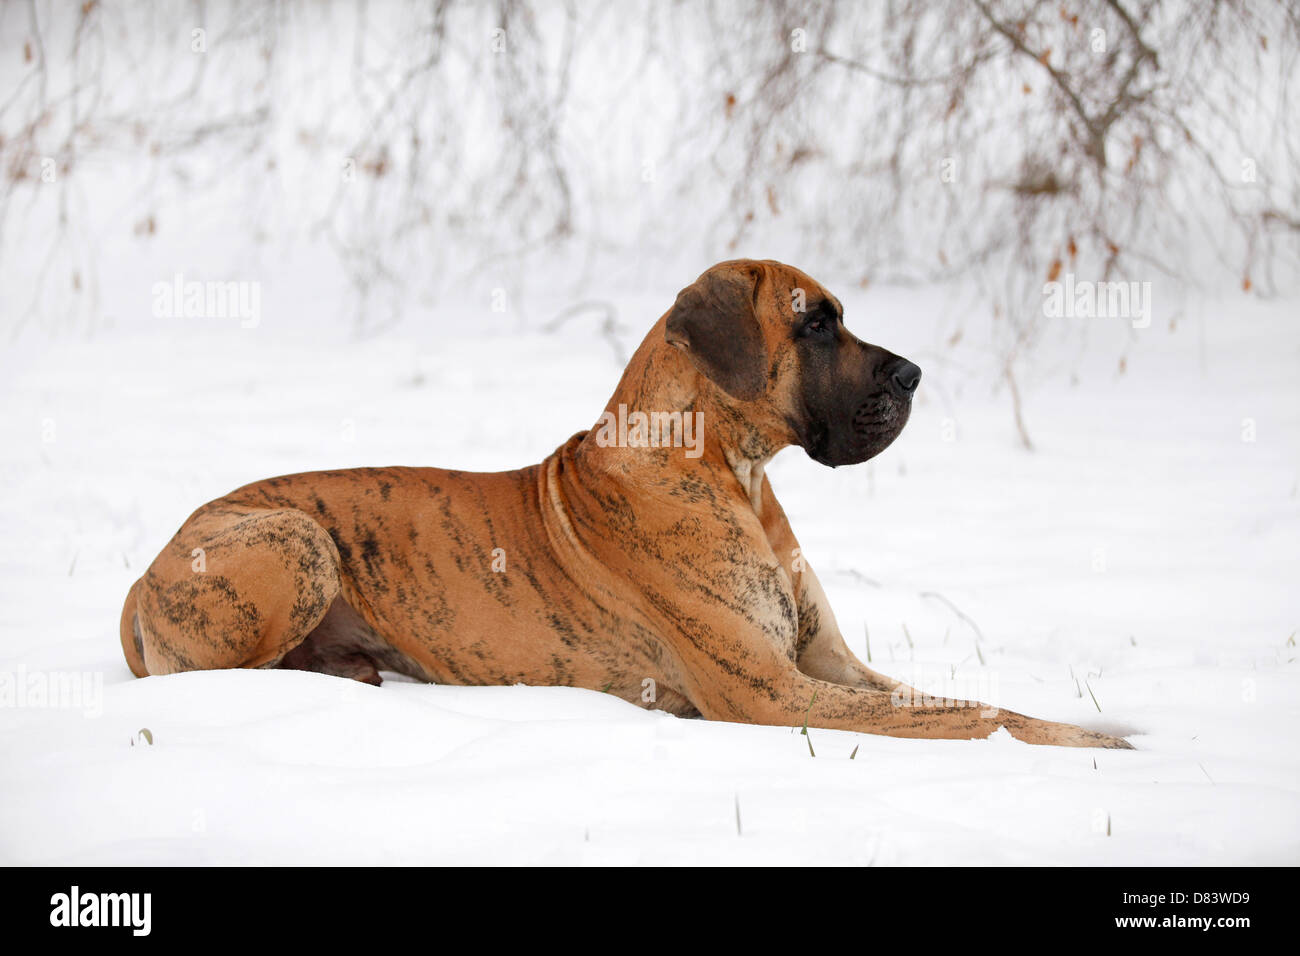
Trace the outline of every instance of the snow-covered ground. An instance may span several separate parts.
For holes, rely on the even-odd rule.
[[[10,694],[0,712],[0,861],[12,863],[1169,863],[1300,863],[1300,547],[1300,331],[1293,302],[1262,305],[1245,296],[1187,308],[1174,329],[1161,324],[1137,333],[1102,322],[1033,358],[1025,415],[1038,451],[1018,448],[1006,391],[992,391],[973,335],[948,349],[940,320],[953,303],[933,293],[839,290],[857,333],[918,361],[926,372],[912,421],[898,442],[870,465],[830,472],[789,449],[770,468],[774,486],[855,650],[887,672],[937,690],[949,684],[1022,712],[1130,735],[1135,752],[1034,748],[1007,738],[935,742],[672,719],[588,690],[425,686],[390,676],[381,689],[302,672],[212,672],[133,680],[118,649],[118,617],[125,590],[194,507],[245,482],[277,473],[363,464],[427,464],[492,470],[532,463],[597,417],[620,372],[615,352],[591,315],[574,316],[552,335],[532,330],[566,303],[529,302],[530,315],[491,313],[486,298],[411,317],[390,336],[357,343],[311,321],[312,303],[279,303],[254,330],[229,320],[153,319],[142,306],[87,341],[26,336],[0,358],[0,672]],[[629,349],[693,275],[666,277],[658,293],[614,297]],[[43,706],[37,693],[61,678],[86,694],[76,706]]]

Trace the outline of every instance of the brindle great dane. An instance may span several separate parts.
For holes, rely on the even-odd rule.
[[[804,273],[775,261],[738,260],[713,266],[683,291],[635,352],[607,408],[702,414],[704,437],[698,457],[678,447],[628,447],[579,431],[539,465],[498,474],[401,467],[318,472],[261,480],[201,507],[188,519],[126,597],[120,636],[129,668],[138,676],[224,668],[292,668],[379,683],[380,668],[436,683],[561,685],[598,689],[683,716],[773,725],[808,725],[903,737],[981,739],[1001,727],[1030,744],[1126,748],[1121,738],[980,706],[944,706],[865,666],[851,653],[763,471],[783,446],[800,445],[815,461],[832,466],[860,463],[882,452],[902,430],[921,374],[917,365],[853,336],[844,326],[840,302]]]

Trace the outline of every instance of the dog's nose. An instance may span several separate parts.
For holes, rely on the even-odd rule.
[[[902,398],[910,397],[915,391],[921,378],[921,369],[911,361],[901,360],[892,373],[890,380],[893,390]]]

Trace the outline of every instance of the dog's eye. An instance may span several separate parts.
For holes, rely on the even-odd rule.
[[[838,319],[833,312],[826,310],[818,310],[807,319],[800,330],[802,335],[813,337],[826,337],[833,334]]]

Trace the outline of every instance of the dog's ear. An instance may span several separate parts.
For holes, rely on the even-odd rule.
[[[757,313],[757,301],[763,272],[758,264],[723,263],[708,270],[691,285],[681,291],[667,317],[665,337],[668,343],[686,352],[697,369],[732,397],[750,401],[763,393],[766,383],[766,351]]]

